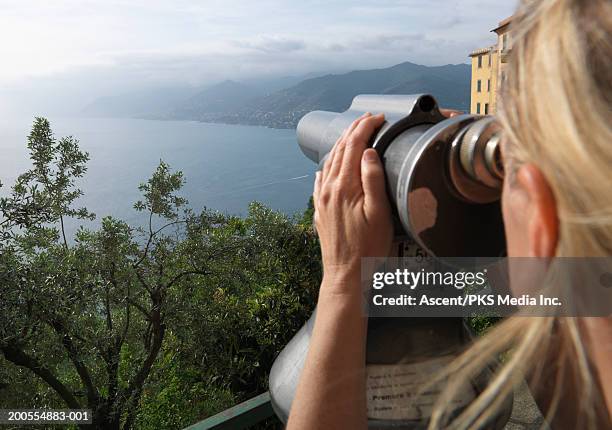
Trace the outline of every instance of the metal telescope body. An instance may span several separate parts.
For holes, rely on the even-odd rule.
[[[444,117],[432,95],[418,95],[360,95],[355,97],[349,109],[341,113],[315,111],[304,116],[297,127],[298,142],[303,153],[321,167],[338,139],[351,123],[366,112],[385,114],[386,122],[377,132],[370,143],[382,159],[385,172],[388,197],[395,209],[397,256],[413,257],[418,249],[433,257],[500,257],[506,249],[500,202],[503,173],[499,150],[500,132],[492,117],[461,115],[450,118]],[[473,334],[461,318],[369,318],[365,366],[392,366],[404,363],[407,356],[416,366],[425,365],[438,358],[457,355],[472,338]],[[306,356],[315,318],[316,311],[278,356],[270,372],[269,383],[273,408],[280,419],[286,423]],[[428,413],[404,416],[400,413],[392,418],[381,416],[368,418],[369,429],[425,429],[429,418]],[[501,429],[508,419],[513,404],[510,396],[501,412],[488,423],[486,428]],[[483,370],[483,374],[471,381],[476,393],[483,390],[493,371],[491,367]],[[402,411],[402,399],[388,398],[388,409]]]
[[[370,145],[377,150],[383,161],[387,182],[388,193],[404,232],[430,255],[444,257],[496,256],[503,252],[505,246],[499,202],[503,174],[499,152],[499,130],[492,117],[461,115],[449,119],[442,115],[434,98],[429,95],[360,95],[355,97],[349,109],[342,113],[316,111],[305,115],[296,128],[299,147],[308,158],[321,165],[345,129],[356,119],[366,112],[385,113],[386,122],[377,133]]]

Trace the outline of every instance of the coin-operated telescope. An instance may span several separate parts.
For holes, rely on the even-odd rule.
[[[383,161],[387,182],[389,197],[405,234],[431,255],[452,257],[495,256],[503,252],[505,244],[499,203],[503,174],[500,152],[500,134],[493,118],[463,114],[449,119],[442,115],[433,97],[428,95],[361,95],[355,97],[349,109],[342,113],[315,111],[304,116],[297,127],[298,143],[304,154],[316,163],[322,164],[337,140],[348,126],[365,112],[384,112],[386,121],[371,142]]]
[[[397,256],[427,255],[435,258],[452,257],[498,257],[505,253],[505,240],[500,204],[503,173],[500,150],[500,130],[492,116],[459,115],[448,119],[441,113],[434,98],[429,95],[360,95],[355,97],[349,109],[342,113],[315,111],[304,116],[297,126],[298,143],[303,153],[321,167],[337,140],[351,123],[366,112],[385,114],[386,121],[369,143],[378,153],[384,165],[388,197],[395,211]],[[367,374],[381,372],[381,378],[398,378],[396,382],[405,387],[415,383],[409,375],[435,372],[441,364],[458,355],[472,339],[472,333],[461,318],[371,318],[368,323],[366,362]],[[269,380],[273,408],[282,421],[286,423],[306,356],[315,318],[314,314],[280,353],[272,368]],[[372,396],[368,385],[368,419],[370,429],[389,428],[418,429],[426,427],[432,407],[406,404],[414,399],[382,393]],[[492,366],[472,380],[472,387],[457,404],[453,413],[458,413],[485,387],[492,373]],[[502,412],[487,424],[487,428],[502,428],[509,416],[512,404],[511,397]],[[432,395],[423,402],[434,403]]]

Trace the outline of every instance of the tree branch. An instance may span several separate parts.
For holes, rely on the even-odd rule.
[[[149,235],[143,254],[139,260],[133,264],[134,269],[135,268],[139,267],[141,263],[145,260],[147,256],[152,242],[155,236],[168,227],[182,223],[186,223],[186,220],[180,220],[171,222],[164,225],[155,231],[152,231],[151,218],[152,214],[150,214],[149,223]]]
[[[150,319],[151,317],[150,313],[141,305],[132,298],[128,297],[126,299],[129,304],[133,306],[141,312],[146,318],[146,319]],[[127,329],[124,330],[127,331]]]
[[[149,286],[142,275],[136,267],[135,270],[135,271],[137,278],[143,287],[151,294],[153,293],[153,289]]]
[[[154,313],[152,317],[153,329],[153,341],[150,346],[148,353],[140,369],[134,378],[130,383],[126,391],[126,397],[129,399],[127,403],[127,416],[123,428],[125,430],[131,429],[136,416],[137,408],[142,392],[144,384],[158,355],[161,348],[165,332],[165,324],[162,323],[160,309],[161,307],[159,303],[154,303]]]
[[[108,348],[104,357],[104,360],[106,364],[108,396],[107,395],[108,414],[112,414],[115,417],[110,421],[115,421],[120,413],[115,406],[118,402],[117,396],[119,383],[118,379],[119,367],[120,345],[116,344]]]
[[[78,350],[64,326],[59,320],[54,320],[49,323],[53,329],[61,338],[62,344],[66,350],[69,358],[73,364],[82,382],[85,386],[87,392],[88,404],[92,409],[96,408],[99,399],[99,395],[98,391],[94,385],[89,372],[85,365],[79,356]]]
[[[110,303],[110,289],[107,282],[105,290],[105,300],[106,322],[108,331],[112,334],[113,328],[112,317]],[[115,275],[116,265],[112,261],[109,275],[111,283],[116,290],[118,287]]]
[[[175,276],[165,287],[167,289],[174,285],[177,281],[186,276],[193,275],[201,275],[205,276],[210,274],[211,273],[206,271],[200,270],[191,270],[193,271],[189,271],[183,272]]]
[[[52,388],[53,388],[64,401],[69,408],[74,409],[81,409],[81,405],[67,387],[55,377],[51,371],[45,367],[36,359],[27,354],[15,345],[7,344],[2,344],[0,350],[6,359],[16,365],[30,370],[48,384]]]
[[[126,317],[124,327],[121,335],[119,339],[118,344],[119,348],[121,348],[127,337],[128,332],[130,324],[131,308],[132,304],[130,302],[131,299],[129,299],[130,294],[129,281],[128,283],[126,299]]]
[[[67,251],[68,247],[65,230],[64,223],[63,215],[60,215],[60,221],[61,229],[63,240],[64,247]]]

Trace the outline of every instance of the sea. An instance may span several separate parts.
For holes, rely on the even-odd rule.
[[[140,197],[138,186],[149,178],[161,159],[169,164],[172,170],[181,170],[187,180],[180,194],[188,199],[190,207],[197,211],[207,208],[230,214],[244,216],[251,202],[256,201],[289,215],[299,214],[305,209],[312,190],[316,165],[302,154],[297,144],[295,130],[283,130],[252,126],[213,124],[188,121],[165,121],[137,119],[49,117],[56,138],[70,135],[79,140],[81,148],[89,153],[88,171],[78,185],[84,193],[75,206],[84,206],[98,216],[94,222],[68,221],[68,229],[72,234],[81,225],[94,229],[104,216],[112,215],[136,227],[144,222],[143,214],[136,212],[132,207]],[[6,195],[18,175],[31,167],[26,144],[33,118],[18,118],[0,121],[0,194]]]

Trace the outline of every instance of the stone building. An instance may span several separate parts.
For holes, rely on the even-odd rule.
[[[504,81],[506,76],[506,69],[508,60],[512,45],[511,35],[509,30],[512,16],[500,22],[500,24],[491,31],[497,34],[497,43],[492,46],[475,50],[470,54],[472,67],[471,86],[471,96],[470,113],[484,115],[496,113],[497,98],[500,88]]]

